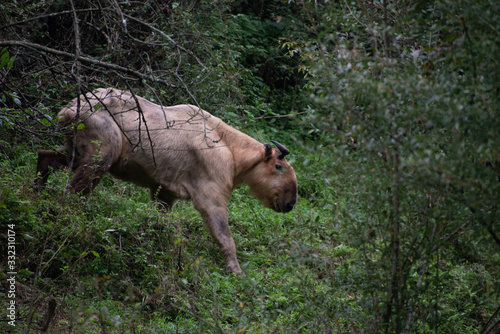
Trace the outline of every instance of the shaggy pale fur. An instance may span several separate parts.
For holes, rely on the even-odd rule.
[[[58,118],[66,133],[66,146],[58,151],[39,151],[37,186],[43,186],[48,178],[49,166],[56,167],[73,163],[74,175],[70,183],[71,191],[87,193],[97,185],[101,177],[107,172],[119,178],[150,189],[153,199],[161,201],[169,212],[176,199],[191,199],[195,207],[201,214],[210,233],[219,245],[225,257],[228,272],[242,273],[237,260],[234,242],[229,230],[227,219],[227,207],[232,191],[239,185],[246,184],[264,205],[278,212],[289,212],[297,201],[297,180],[293,169],[277,149],[261,143],[226,124],[220,119],[193,105],[183,105],[163,107],[127,92],[109,88],[100,89],[72,101],[70,106],[60,111]],[[75,121],[79,129],[74,137]],[[81,110],[77,114],[78,104]]]

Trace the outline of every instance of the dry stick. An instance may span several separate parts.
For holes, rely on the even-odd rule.
[[[125,17],[143,25],[156,32],[163,36],[165,38],[179,49],[185,52],[196,59],[197,62],[201,65],[203,69],[207,70],[207,68],[199,59],[199,58],[190,51],[180,45],[171,38],[171,37],[161,30],[147,23],[132,16],[125,14],[123,14]]]
[[[178,58],[177,66],[175,72],[176,73],[178,73],[182,63],[182,56],[180,52],[179,48],[177,48]]]
[[[318,31],[315,23],[309,11],[308,11],[304,0],[301,0],[302,5],[305,12],[307,16],[310,23],[311,23],[312,27],[313,30],[317,37],[318,35]],[[320,49],[321,51],[321,48]]]
[[[65,194],[70,182],[71,170],[75,160],[76,156],[77,137],[78,125],[80,116],[81,102],[80,98],[81,92],[80,62],[77,60],[80,56],[81,52],[81,43],[79,27],[78,23],[78,19],[74,3],[74,0],[70,0],[71,5],[73,13],[73,27],[75,38],[75,58],[73,67],[76,68],[76,75],[75,75],[77,83],[77,98],[76,115],[74,124],[73,135],[73,145],[71,157],[71,161],[68,168],[68,175],[66,183]],[[71,73],[74,73],[73,68]]]
[[[469,34],[469,31],[468,26],[465,19],[461,18],[460,20],[460,24],[462,25],[465,36],[468,43],[465,44],[467,49],[468,50],[470,55],[473,55],[474,53],[472,49],[473,44]],[[476,58],[473,56],[470,58],[472,66],[472,78],[474,84],[477,80],[477,75]],[[471,99],[470,104],[472,105],[474,102],[474,98],[476,94],[473,92],[471,95]]]
[[[54,49],[35,43],[24,41],[8,40],[6,41],[0,41],[0,46],[16,46],[29,48],[73,59],[73,60],[91,64],[118,71],[132,74],[142,79],[154,81],[166,84],[170,84],[168,81],[139,72],[132,69],[83,56],[78,53],[74,54]],[[165,71],[172,74],[182,83],[182,84],[195,103],[201,109],[198,102],[186,85],[178,73],[171,73],[171,71]],[[145,24],[160,33],[174,43],[175,43],[170,37],[163,32],[143,22],[124,14],[125,16]],[[77,111],[77,116],[79,112],[79,106],[80,100],[78,100]],[[189,53],[189,51],[175,44],[181,49]],[[207,68],[193,55],[205,69]],[[205,138],[206,136],[206,130],[205,132]]]
[[[35,276],[33,280],[32,286],[33,290],[35,290],[40,274],[40,269],[42,265],[42,261],[45,254],[45,252],[49,238],[53,232],[54,231],[51,231],[48,236],[45,240],[42,251],[40,257],[40,263],[38,263],[37,267],[35,270]],[[36,306],[35,306],[37,302],[40,297],[38,296],[32,301],[32,305],[31,309],[28,314],[28,318],[27,333],[29,333],[31,328],[33,317],[35,310]],[[46,266],[48,263],[47,261]]]
[[[359,24],[367,29],[369,29],[369,26],[361,22],[356,16],[349,6],[346,0],[344,0],[344,2],[345,4],[352,16]]]
[[[25,41],[9,40],[5,41],[0,41],[0,46],[16,46],[29,48],[73,59],[80,62],[87,63],[110,69],[135,75],[136,77],[147,80],[155,81],[169,85],[170,82],[153,76],[147,75],[129,68],[105,62],[92,58],[66,52],[47,47],[39,44]],[[124,14],[124,16],[147,26],[159,33],[173,43],[180,49],[193,56],[204,69],[207,69],[196,56],[186,49],[180,46],[167,35],[163,31],[159,30],[144,22]],[[190,91],[178,73],[173,73],[170,71],[164,71],[174,75],[182,84],[197,106],[201,109],[197,100]],[[205,132],[205,138],[206,136],[206,130]]]
[[[51,296],[48,302],[47,311],[47,312],[41,324],[41,333],[47,333],[51,321],[55,313],[55,310],[57,306],[57,304],[56,300],[54,296]]]
[[[500,307],[499,307],[489,320],[483,329],[482,333],[484,334],[488,334],[489,333],[500,323],[500,319],[498,319],[495,321],[493,321],[495,317],[499,314],[500,310]]]
[[[345,5],[352,16],[358,23],[366,29],[372,32],[373,38],[373,44],[375,51],[375,57],[378,58],[378,48],[377,37],[375,33],[374,29],[372,29],[366,24],[365,24],[358,19],[352,10],[349,6],[346,0],[344,0]]]
[[[397,140],[393,147],[394,149],[393,159],[394,177],[394,193],[392,196],[392,206],[389,218],[389,227],[391,230],[392,236],[391,240],[392,252],[392,269],[391,271],[392,281],[389,287],[386,309],[383,319],[386,326],[386,332],[388,332],[390,320],[393,313],[393,306],[397,314],[399,311],[399,305],[402,298],[401,283],[402,276],[401,269],[400,240],[399,241],[400,219],[399,211],[400,197],[399,199],[400,191],[399,156],[398,151]],[[401,331],[399,320],[396,320],[396,333],[400,333]]]
[[[65,244],[72,234],[71,233],[67,236],[63,242],[58,248],[57,250],[48,261],[43,262],[43,256],[44,258],[48,242],[52,237],[52,231],[45,241],[40,257],[40,262],[37,266],[34,280],[32,286],[34,290],[37,286],[38,278],[44,274],[46,269],[49,267],[52,261],[61,250]],[[27,332],[29,333],[31,326],[33,317],[35,310],[36,304],[39,298],[43,298],[38,296],[32,304],[33,306],[28,316],[28,327]],[[72,233],[74,230],[75,226],[75,222],[73,222],[73,228]],[[44,264],[42,268],[42,263]]]
[[[6,46],[23,47],[45,52],[55,55],[66,57],[72,59],[77,60],[83,63],[87,63],[110,69],[135,75],[137,77],[142,79],[149,80],[162,83],[169,85],[169,82],[160,78],[151,76],[131,69],[129,68],[101,61],[96,59],[75,54],[51,48],[35,43],[25,41],[11,40],[0,41],[0,46]],[[171,74],[173,74],[169,71],[164,71]]]
[[[73,0],[70,0],[73,13],[73,27],[75,34],[75,64],[77,69],[77,73],[78,93],[80,93],[81,85],[80,70],[80,66],[78,60],[77,60],[80,56],[80,31],[78,27],[78,19],[75,8]],[[49,302],[49,312],[47,315],[47,321],[44,325],[46,331],[49,325],[54,312],[57,305],[54,299],[54,303]],[[46,268],[48,265],[57,254],[62,248],[68,239],[69,237],[68,235],[62,244],[54,254],[50,260],[46,264]],[[74,161],[76,145],[74,145],[73,151],[73,155],[70,167],[73,165]],[[80,107],[80,103],[79,94],[78,95],[77,118],[78,119]],[[31,321],[33,314],[30,314],[30,323],[28,329],[28,333],[31,325]],[[75,123],[75,134],[74,139],[76,142],[76,131],[77,127]],[[67,185],[69,182],[69,172],[68,174],[68,179],[66,183]]]
[[[86,87],[86,89],[102,106],[108,113],[115,123],[119,128],[122,133],[122,135],[126,138],[130,145],[134,145],[133,144],[131,140],[119,124],[116,119],[114,115],[108,107],[103,101],[100,96],[98,96],[93,92],[91,91],[89,87]],[[89,106],[91,106],[91,103],[87,93],[86,95],[85,93],[84,97]]]
[[[24,89],[18,87],[10,80],[11,79],[7,76],[8,72],[3,74],[2,81],[2,87],[0,90],[1,93],[5,90],[17,91],[17,92],[22,100],[29,100],[29,98],[34,98],[38,99],[38,96],[33,96],[24,92]],[[29,74],[34,75],[48,70],[52,72],[53,70],[51,65],[47,64],[47,66],[41,69],[34,71]],[[31,130],[25,129],[22,125],[16,124],[16,126],[21,128],[31,134],[34,138],[39,139],[40,133],[37,133]],[[37,107],[32,107],[31,109],[43,115],[46,120],[53,124],[53,120],[45,115],[43,112],[39,111]],[[22,108],[21,112],[27,116],[27,117],[32,118],[33,114],[26,109]],[[38,117],[32,119],[41,127],[46,126],[40,121]],[[57,82],[57,79],[54,80]]]
[[[383,35],[384,39],[384,48],[385,56],[388,61],[389,57],[389,40],[388,29],[389,25],[388,18],[387,6],[387,2],[388,1],[384,0],[382,1],[383,9],[383,18],[384,26],[385,26]]]
[[[20,21],[13,22],[2,26],[0,26],[0,30],[10,27],[23,24],[41,19],[43,19],[51,17],[69,14],[76,12],[72,10],[67,10],[69,11],[65,11],[54,13],[43,15],[28,19]],[[103,10],[98,8],[93,8],[91,9],[80,9],[75,11],[78,12],[85,12],[98,11]]]
[[[184,81],[183,80],[177,72],[173,74],[181,83],[183,85],[185,89],[196,104],[199,109],[198,109],[197,113],[200,113],[203,120],[204,126],[204,140],[208,147],[211,147],[207,140],[208,140],[207,132],[206,119],[205,115],[203,113],[202,109],[199,104],[197,100],[188,88]],[[196,114],[192,116],[194,117]]]
[[[125,33],[127,33],[127,26],[126,21],[124,17],[124,15],[117,0],[111,0],[110,3],[120,17],[121,20],[124,27]]]
[[[154,89],[149,85],[146,83],[144,83],[145,86],[149,88],[150,91],[154,94],[156,98],[159,103],[160,107],[161,107],[165,122],[165,125],[167,129],[174,125],[175,121],[175,120],[171,122],[168,121],[166,113],[164,109],[163,102],[162,104],[161,100]]]
[[[140,114],[139,121],[139,141],[137,145],[142,142],[141,141],[141,128],[140,130],[141,124],[141,118],[144,123],[146,130],[146,131],[150,145],[153,161],[155,167],[157,166],[154,151],[154,147],[153,143],[147,123],[144,113],[137,98],[135,94],[129,85],[127,81],[126,83],[128,88],[136,104],[138,113]]]
[[[415,299],[409,301],[410,305],[408,311],[408,313],[404,331],[405,334],[409,334],[411,330],[413,318],[415,312],[414,305],[416,303]],[[416,285],[418,289],[422,287],[423,279],[427,271],[427,264],[425,261],[419,273],[419,276],[417,281],[417,285]]]
[[[281,115],[274,115],[264,116],[254,117],[253,119],[257,120],[258,119],[264,119],[279,118],[294,117],[298,115],[305,114],[309,113],[307,112],[296,112],[298,113],[293,113]]]
[[[146,82],[142,83],[148,88],[151,93],[155,95],[156,98],[159,103],[160,108],[161,107],[165,122],[165,125],[167,129],[168,129],[174,126],[176,121],[175,120],[171,121],[168,121],[165,109],[163,104],[155,89]],[[122,79],[127,83],[127,88],[128,86],[130,90],[130,87],[127,80],[134,80],[123,76],[118,73],[115,74]],[[128,140],[132,147],[132,143],[128,137],[127,138]],[[122,129],[120,128],[125,136],[127,136],[126,135]],[[111,116],[114,120],[114,116],[110,113]],[[116,119],[115,122],[116,124]]]
[[[132,324],[139,312],[155,298],[156,298],[156,294],[154,293],[151,295],[147,296],[146,300],[136,309],[128,321],[128,327],[130,328]],[[121,334],[125,333],[125,332],[127,329],[125,326],[121,332]]]
[[[496,243],[500,246],[500,239],[497,235],[493,229],[494,223],[495,225],[495,220],[497,209],[497,205],[494,205],[491,209],[492,213],[490,216],[491,221],[490,224],[488,224],[486,228],[487,230],[493,238]],[[486,225],[488,223],[486,222],[482,225]]]
[[[436,261],[436,276],[435,281],[436,279],[435,290],[435,296],[434,313],[435,311],[434,317],[435,315],[434,324],[436,325],[435,332],[438,333],[438,326],[437,322],[438,318],[438,303],[439,293],[438,288],[440,284],[439,279],[439,274],[440,252],[440,244],[438,241],[436,246],[433,251],[437,252],[436,253],[435,257]],[[438,233],[440,229],[439,222],[439,220],[437,220],[433,227],[432,235],[432,239],[437,239]]]

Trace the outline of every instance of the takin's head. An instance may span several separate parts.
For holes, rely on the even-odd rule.
[[[257,164],[253,169],[249,184],[251,190],[257,198],[262,202],[264,206],[272,209],[277,212],[287,213],[293,209],[297,201],[298,190],[297,185],[297,179],[293,168],[284,157],[291,152],[286,147],[276,141],[272,141],[278,148],[272,148],[270,144],[263,144],[263,161]]]

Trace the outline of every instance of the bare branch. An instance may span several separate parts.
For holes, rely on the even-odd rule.
[[[76,79],[77,85],[77,99],[76,116],[74,124],[73,133],[73,149],[71,155],[71,162],[69,166],[65,190],[69,188],[71,171],[70,172],[76,158],[76,142],[78,125],[80,117],[81,102],[80,100],[81,92],[81,88],[80,63],[78,59],[81,53],[81,43],[79,25],[75,7],[74,0],[70,0],[71,7],[73,12],[73,27],[75,38],[75,56],[73,68],[72,72]]]
[[[4,25],[0,26],[0,30],[18,25],[22,25],[27,23],[30,22],[57,16],[65,15],[69,14],[73,14],[75,12],[72,10],[67,10],[69,11],[64,11],[56,13],[47,14],[28,19],[14,22]],[[97,8],[94,8],[90,9],[84,9],[76,10],[76,12],[87,12],[98,11],[101,9]]]
[[[141,134],[140,136],[141,128],[141,118],[144,123],[144,124],[149,141],[152,155],[153,162],[155,167],[157,166],[155,157],[154,150],[153,140],[152,140],[145,116],[138,99],[133,90],[127,82],[127,85],[130,92],[135,102],[137,107],[137,111],[140,115],[139,120],[139,130],[138,128],[139,134],[139,140],[137,144],[137,147],[141,142]]]
[[[51,48],[35,43],[25,41],[7,40],[3,40],[5,41],[0,41],[0,45],[5,47],[9,46],[30,48],[42,52],[44,52],[72,59],[82,61],[80,62],[91,64],[125,73],[131,74],[137,77],[142,79],[149,80],[166,84],[170,86],[171,82],[163,79],[145,74],[138,71],[133,70],[129,68],[114,64],[101,61],[96,59],[75,54]],[[165,70],[166,73],[173,74],[171,71]]]
[[[197,62],[201,65],[204,70],[207,70],[207,68],[196,55],[195,55],[189,50],[183,47],[173,40],[171,37],[161,30],[147,23],[132,16],[126,14],[122,14],[126,17],[141,24],[146,26],[150,29],[158,33],[169,41],[173,44],[179,49],[185,52],[195,58]]]

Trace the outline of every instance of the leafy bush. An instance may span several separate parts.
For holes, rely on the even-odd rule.
[[[499,197],[498,32],[498,6],[491,1],[443,1],[433,2],[306,1],[230,2],[223,1],[123,3],[113,6],[106,2],[36,2],[28,6],[0,4],[4,40],[0,41],[0,152],[0,253],[7,254],[7,224],[16,226],[18,333],[49,327],[51,332],[132,332],[136,333],[207,332],[269,333],[356,332],[493,332],[499,325],[495,313],[499,294],[498,209]],[[262,141],[276,139],[290,147],[299,183],[299,202],[292,213],[277,216],[250,197],[248,189],[235,190],[229,209],[229,220],[245,276],[225,275],[221,255],[191,203],[178,203],[170,215],[164,215],[143,190],[106,176],[93,194],[83,197],[65,192],[69,171],[54,172],[46,189],[36,193],[30,188],[35,176],[36,150],[57,146],[62,140],[54,121],[55,114],[76,94],[102,85],[130,89],[160,104],[196,103]],[[2,308],[0,319],[6,319],[6,308]],[[52,307],[55,316],[46,321]],[[76,14],[79,30],[73,25]]]

